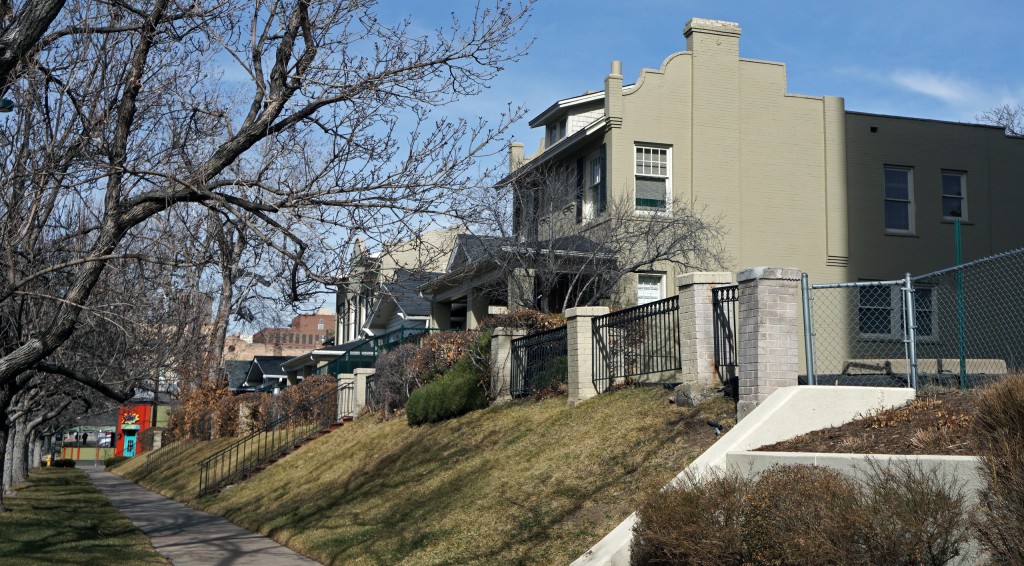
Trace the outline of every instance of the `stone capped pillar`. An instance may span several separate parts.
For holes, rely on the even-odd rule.
[[[512,371],[511,340],[527,335],[527,330],[516,328],[496,327],[491,334],[491,395],[495,402],[503,402],[511,400],[510,389]]]
[[[565,311],[567,323],[568,379],[568,404],[572,406],[597,395],[593,382],[593,346],[592,319],[609,313],[609,307],[599,307],[591,306],[570,308]]]
[[[338,382],[337,417],[337,421],[339,422],[347,415],[343,414],[344,400],[342,393],[342,387],[346,385],[355,385],[355,378],[354,374],[339,374],[337,378]]]
[[[368,378],[374,375],[376,371],[375,368],[357,368],[353,370],[355,392],[355,405],[354,416],[358,415],[366,405],[368,401],[366,397],[366,386]]]
[[[717,388],[723,384],[725,377],[718,375],[715,364],[715,349],[714,334],[715,324],[712,297],[712,289],[732,284],[732,274],[728,272],[694,272],[682,275],[677,278],[679,297],[679,321],[682,361],[681,371],[683,383],[700,388]]]
[[[737,345],[739,361],[739,399],[736,418],[741,419],[778,388],[798,385],[798,346],[801,321],[799,317],[801,270],[789,268],[757,267],[744,270],[737,274],[739,300]]]

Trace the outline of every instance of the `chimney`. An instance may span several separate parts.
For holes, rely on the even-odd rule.
[[[523,165],[524,161],[524,145],[520,142],[512,142],[509,147],[509,173],[513,172]]]
[[[739,38],[742,33],[738,23],[718,20],[712,20],[700,18],[692,18],[686,23],[683,33],[686,40],[686,50],[696,54],[715,52],[737,58],[739,57]]]
[[[621,127],[622,121],[622,88],[623,80],[620,61],[612,61],[610,74],[605,78],[605,115],[608,120],[609,126],[615,128]]]

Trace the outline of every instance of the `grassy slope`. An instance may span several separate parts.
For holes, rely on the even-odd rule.
[[[489,408],[446,422],[411,429],[403,420],[377,423],[368,417],[306,446],[251,479],[216,496],[189,503],[216,512],[245,527],[268,534],[300,552],[331,564],[466,564],[567,563],[585,551],[632,511],[639,491],[665,482],[714,441],[714,431],[703,422],[709,417],[727,421],[735,407],[723,399],[693,410],[669,405],[664,390],[636,389],[604,395],[569,410],[563,397],[537,403],[530,401]],[[166,494],[189,501],[196,493],[183,482],[141,477],[142,483],[160,488]],[[214,450],[199,445],[169,476],[180,476],[186,468],[194,473],[196,457]],[[139,462],[117,468],[130,478],[139,477]]]
[[[73,469],[48,468],[33,471],[27,486],[19,490],[16,496],[4,499],[10,510],[0,515],[0,564],[168,564],[149,543],[149,539],[109,504],[105,497],[94,487],[82,471]]]

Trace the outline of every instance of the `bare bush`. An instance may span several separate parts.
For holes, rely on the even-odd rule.
[[[1024,564],[1024,376],[1018,374],[1006,378],[985,391],[979,398],[975,424],[981,447],[980,454],[986,487],[981,491],[981,505],[972,518],[979,542],[988,553],[992,562],[998,564]]]
[[[687,480],[669,489],[653,491],[642,503],[634,531],[632,564],[892,564],[945,565],[964,552],[970,535],[962,485],[912,464],[898,463],[885,466],[873,465],[861,483],[828,468],[809,466],[777,466],[750,480],[734,474],[712,475],[699,481]]]
[[[743,539],[742,520],[744,516],[743,501],[752,482],[735,474],[718,474],[698,480],[690,478],[674,488],[663,491],[652,488],[637,510],[638,522],[634,530],[631,562],[635,565],[659,565],[690,564],[696,566],[712,566],[743,563]]]

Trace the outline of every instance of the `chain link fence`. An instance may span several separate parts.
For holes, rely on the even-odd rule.
[[[808,382],[813,384],[914,387],[973,387],[1024,369],[1024,303],[1020,293],[1024,279],[1024,248],[919,276],[890,281],[812,285],[805,279],[803,287]]]

